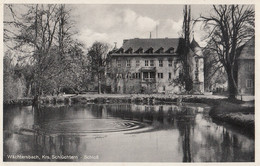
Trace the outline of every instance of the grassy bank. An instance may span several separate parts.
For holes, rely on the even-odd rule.
[[[233,125],[238,127],[243,131],[250,134],[250,135],[254,135],[255,131],[255,107],[253,106],[246,106],[242,105],[245,103],[237,103],[226,101],[222,101],[221,103],[213,106],[209,113],[209,114],[212,118],[214,120],[217,122],[225,123]]]
[[[33,99],[31,98],[21,98],[23,99],[18,99],[8,100],[3,102],[4,105],[32,105],[33,101]]]

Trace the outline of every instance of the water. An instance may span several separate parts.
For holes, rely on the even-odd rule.
[[[22,107],[13,106],[4,108],[4,161],[73,161],[96,162],[129,162],[133,161],[158,162],[207,162],[254,161],[254,139],[241,133],[236,129],[225,125],[213,123],[208,114],[210,108],[206,105],[188,104],[180,106],[174,105],[152,105],[154,106],[129,104],[113,105],[108,104],[100,105],[91,104],[89,105],[82,105],[64,106],[58,105],[33,108],[32,106]]]

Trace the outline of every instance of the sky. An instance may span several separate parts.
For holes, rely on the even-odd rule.
[[[83,42],[87,47],[91,46],[96,41],[108,42],[113,47],[117,42],[117,47],[121,47],[124,39],[139,38],[149,38],[151,33],[151,38],[166,38],[164,37],[173,38],[180,37],[182,28],[183,18],[183,5],[165,4],[108,4],[110,5],[100,4],[96,5],[92,4],[84,4],[80,5],[69,5],[72,10],[72,18],[75,22],[75,26],[77,29],[78,33],[76,37],[79,41]],[[192,18],[197,18],[201,15],[208,15],[212,7],[211,5],[191,5],[191,10]],[[198,41],[201,46],[204,46],[203,38],[205,34],[199,23],[194,28],[194,37],[196,41]]]
[[[74,37],[85,45],[86,48],[91,46],[95,41],[99,41],[109,43],[113,47],[117,42],[117,48],[121,47],[124,39],[141,38],[150,38],[150,32],[151,34],[151,38],[177,38],[181,36],[183,20],[183,11],[184,5],[174,4],[67,4],[67,8],[71,9],[71,19],[73,20],[75,29],[78,33]],[[213,5],[191,5],[191,15],[194,20],[201,15],[209,15]],[[193,30],[195,39],[201,46],[205,46],[206,44],[205,40],[203,40],[206,33],[201,27],[201,22],[195,25]],[[22,5],[15,5],[16,12],[22,13],[26,12],[26,8]],[[5,20],[12,16],[6,12],[4,14]]]

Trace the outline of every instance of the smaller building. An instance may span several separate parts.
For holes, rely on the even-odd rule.
[[[255,83],[255,41],[255,37],[252,37],[251,39],[238,49],[237,69],[237,79],[238,93],[242,95],[254,95]]]

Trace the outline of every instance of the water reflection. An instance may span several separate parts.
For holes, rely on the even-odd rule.
[[[57,156],[75,156],[79,158],[67,159],[65,161],[88,161],[86,162],[99,161],[164,161],[179,162],[234,161],[254,161],[254,140],[231,129],[213,123],[207,113],[209,108],[202,105],[138,105],[130,104],[104,105],[94,105],[54,106],[45,106],[35,108],[29,107],[10,107],[4,108],[4,161],[19,161],[21,160],[8,158],[8,155],[38,155],[40,161],[64,161],[58,158],[52,158],[52,155]],[[98,155],[98,159],[90,158],[86,158],[85,155]]]

